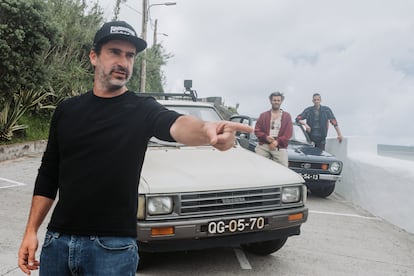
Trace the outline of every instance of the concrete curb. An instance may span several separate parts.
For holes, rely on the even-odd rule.
[[[16,144],[6,145],[0,145],[0,162],[26,156],[31,154],[35,154],[44,152],[45,149],[47,144],[47,140],[37,140],[39,141],[34,141]]]

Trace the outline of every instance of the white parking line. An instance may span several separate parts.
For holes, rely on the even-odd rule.
[[[249,270],[252,269],[252,268],[246,256],[242,250],[238,248],[235,248],[234,251],[241,267],[241,268],[245,270]]]
[[[0,181],[4,181],[7,182],[12,183],[12,185],[2,186],[0,186],[0,190],[2,188],[8,188],[18,186],[25,186],[26,184],[19,182],[11,180],[4,178],[0,178]]]
[[[328,215],[341,216],[352,217],[365,219],[370,220],[381,220],[381,218],[377,217],[363,216],[355,214],[344,213],[328,212],[323,211],[309,210],[309,213],[322,214]]]

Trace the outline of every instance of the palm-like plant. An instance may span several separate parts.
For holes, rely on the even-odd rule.
[[[39,90],[30,90],[24,91],[22,90],[6,100],[3,106],[3,109],[0,113],[0,140],[12,140],[13,132],[27,128],[27,126],[18,123],[19,119],[29,110],[33,108],[37,107],[41,109],[46,108],[54,108],[54,106],[48,105],[42,105],[42,101],[49,96],[53,96],[53,93],[46,92]]]

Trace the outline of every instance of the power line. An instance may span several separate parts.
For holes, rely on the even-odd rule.
[[[142,12],[125,3],[121,3],[124,5],[134,11],[142,15]]]

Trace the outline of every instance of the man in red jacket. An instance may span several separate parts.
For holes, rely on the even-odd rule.
[[[256,123],[255,130],[255,135],[258,137],[259,143],[255,149],[256,153],[273,160],[287,167],[288,165],[288,157],[287,148],[289,140],[292,136],[293,128],[291,116],[288,112],[284,111],[280,108],[284,98],[283,92],[274,92],[270,94],[269,98],[272,108],[265,112],[261,113]]]

